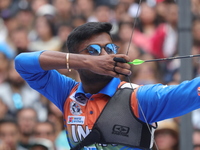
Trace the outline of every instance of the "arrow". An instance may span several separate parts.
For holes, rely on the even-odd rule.
[[[143,62],[147,62],[162,61],[169,60],[178,59],[189,58],[196,57],[200,57],[200,54],[196,54],[198,55],[190,55],[182,56],[172,57],[164,58],[156,59],[148,60],[144,60],[136,59],[131,62],[128,62],[128,64],[139,65],[145,63]]]

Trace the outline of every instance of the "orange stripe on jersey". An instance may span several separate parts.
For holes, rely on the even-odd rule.
[[[133,112],[138,119],[139,117],[138,105],[138,101],[136,95],[138,88],[134,89],[134,92],[132,93],[131,100],[131,107]],[[118,87],[118,88],[123,84],[128,82],[122,81]]]
[[[138,88],[136,88],[132,94],[131,99],[131,105],[133,112],[138,119],[139,117],[138,105],[138,101],[136,95]]]

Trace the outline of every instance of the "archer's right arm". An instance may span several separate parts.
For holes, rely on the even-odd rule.
[[[41,66],[47,65],[49,64],[40,62],[41,56],[41,54],[45,52],[46,51],[38,51],[40,52],[35,52],[23,53],[19,54],[15,59],[15,67],[17,71],[21,76],[31,87],[39,92],[50,100],[55,104],[62,110],[63,110],[63,106],[64,102],[69,94],[69,93],[73,87],[77,84],[77,82],[70,78],[60,74],[60,73],[53,69],[51,70],[44,70]],[[42,59],[43,61],[46,59]],[[56,64],[58,63],[53,62]]]

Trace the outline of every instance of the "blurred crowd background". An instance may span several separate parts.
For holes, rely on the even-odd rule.
[[[113,24],[112,34],[113,42],[120,47],[119,52],[125,54],[129,48],[128,54],[132,60],[137,59],[147,60],[157,58],[177,56],[178,52],[177,44],[178,40],[178,5],[172,0],[143,0],[140,6],[138,0],[0,0],[0,103],[0,150],[39,150],[69,150],[69,148],[62,121],[62,114],[54,104],[37,92],[30,88],[15,70],[13,60],[17,54],[24,52],[29,52],[43,50],[47,50],[67,52],[66,44],[66,40],[69,34],[74,28],[87,22],[92,22],[96,21],[103,22],[109,22]],[[180,73],[179,75],[180,60],[176,59],[170,61],[146,63],[141,65],[132,67],[131,82],[142,85],[156,83],[169,84],[176,84],[180,83]],[[160,122],[159,128],[155,134],[155,140],[159,150],[179,150],[179,127],[180,123],[179,118],[172,119]],[[200,0],[191,0],[192,28],[191,26],[192,44],[189,54],[200,54]],[[200,110],[195,110],[192,114],[192,124],[194,129],[193,138],[194,150],[200,150]],[[192,58],[193,77],[197,77],[200,73],[200,58]],[[69,76],[78,81],[80,81],[79,77],[76,71],[69,72],[65,69],[60,69],[59,72],[65,75]],[[122,75],[122,80],[125,80]]]

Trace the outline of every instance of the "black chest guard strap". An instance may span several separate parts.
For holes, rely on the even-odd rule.
[[[92,130],[84,140],[75,147],[70,150],[79,150],[85,146],[87,146],[91,145],[95,143],[110,144],[116,144],[123,145],[131,147],[135,147],[145,149],[150,149],[152,146],[152,139],[153,141],[152,134],[156,128],[143,122],[136,118],[132,111],[131,105],[130,103],[131,95],[133,91],[133,89],[129,88],[119,88],[115,94],[109,101],[94,125]]]

